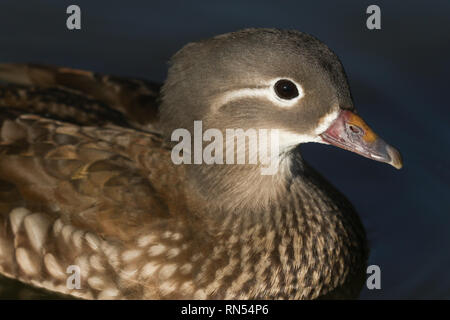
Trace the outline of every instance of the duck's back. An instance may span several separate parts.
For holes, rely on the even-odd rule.
[[[104,75],[88,71],[59,67],[31,64],[0,64],[0,83],[4,83],[0,88],[0,108],[14,109],[20,112],[37,114],[50,118],[85,126],[100,126],[108,124],[113,124],[125,127],[131,127],[151,131],[157,118],[160,90],[161,85],[144,80]]]

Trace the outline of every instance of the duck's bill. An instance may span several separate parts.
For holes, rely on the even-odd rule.
[[[327,143],[356,153],[368,158],[378,161],[387,163],[398,169],[402,168],[402,159],[400,153],[393,147],[388,144],[374,133],[361,117],[348,110],[342,110],[336,119],[331,124],[326,131],[320,135],[323,141]]]

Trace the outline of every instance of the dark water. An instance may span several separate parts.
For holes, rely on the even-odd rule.
[[[366,299],[387,299],[450,298],[450,161],[449,100],[450,86],[450,1],[375,1],[382,9],[382,30],[370,31],[365,28],[365,9],[373,2],[361,1],[294,1],[281,4],[262,1],[206,1],[191,3],[176,1],[119,1],[33,1],[1,0],[0,5],[0,61],[26,62],[31,61],[89,69],[101,72],[143,77],[162,82],[166,73],[166,60],[186,42],[246,27],[271,27],[296,29],[313,34],[331,47],[340,57],[346,69],[356,105],[360,113],[379,134],[402,151],[405,165],[401,171],[322,144],[304,146],[304,156],[332,182],[349,197],[361,215],[371,242],[370,264],[380,265],[382,290],[363,290],[361,298]],[[71,32],[65,28],[65,8],[74,2],[82,8],[82,31]],[[0,297],[28,298],[27,294],[19,294],[15,283],[0,281]]]

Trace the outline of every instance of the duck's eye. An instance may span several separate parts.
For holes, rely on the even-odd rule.
[[[274,86],[274,89],[276,93],[281,99],[285,99],[289,100],[299,96],[299,93],[297,87],[292,81],[284,79],[277,81]]]

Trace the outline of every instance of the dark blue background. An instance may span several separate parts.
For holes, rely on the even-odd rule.
[[[100,72],[143,77],[158,81],[164,81],[168,58],[187,42],[247,27],[269,27],[297,29],[313,34],[332,48],[342,60],[348,75],[356,106],[363,117],[386,140],[401,150],[404,158],[404,168],[400,171],[332,147],[311,144],[303,147],[305,157],[352,201],[361,215],[371,242],[370,264],[380,265],[382,273],[382,290],[363,290],[362,298],[450,298],[450,176],[449,165],[450,135],[449,131],[450,21],[450,1],[292,1],[288,2],[246,1],[118,1],[34,1],[0,0],[0,62],[39,62],[94,70]],[[382,30],[370,31],[365,27],[366,7],[371,4],[380,5],[382,13]],[[66,30],[66,7],[77,3],[82,9],[82,31]]]

